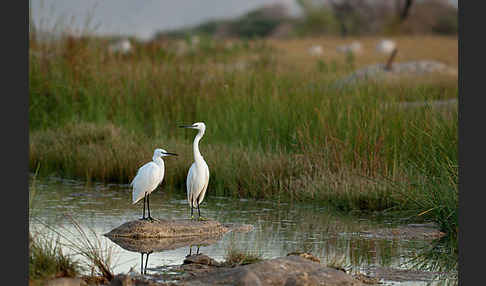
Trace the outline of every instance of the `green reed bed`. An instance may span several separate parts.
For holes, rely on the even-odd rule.
[[[305,73],[279,64],[278,53],[263,45],[241,47],[234,51],[218,53],[218,44],[209,45],[201,52],[194,51],[185,56],[176,56],[170,49],[138,46],[134,55],[128,56],[111,55],[104,52],[99,41],[89,40],[68,42],[51,55],[31,54],[29,62],[29,93],[30,165],[32,170],[40,163],[40,173],[102,181],[129,183],[140,166],[151,158],[154,147],[162,147],[181,156],[168,159],[165,183],[169,188],[184,188],[185,176],[192,160],[191,144],[196,133],[176,127],[182,123],[204,121],[208,127],[200,147],[211,171],[209,191],[215,195],[302,200],[311,199],[329,203],[342,210],[382,210],[392,208],[421,208],[409,197],[433,192],[436,199],[436,179],[448,190],[457,188],[457,180],[450,180],[451,176],[457,176],[457,108],[437,109],[430,107],[403,108],[400,102],[456,98],[458,85],[387,85],[369,84],[339,89],[331,87],[336,74],[317,72]],[[233,65],[240,60],[246,64],[244,69],[235,69]],[[447,203],[452,208],[453,201],[442,202],[441,196],[432,205]],[[442,172],[444,164],[452,168],[450,172]]]

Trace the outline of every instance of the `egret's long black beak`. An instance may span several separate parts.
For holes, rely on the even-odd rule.
[[[163,153],[166,155],[177,156],[179,156],[177,154],[168,152]]]
[[[182,125],[178,127],[182,128],[192,128],[195,126],[191,125]]]

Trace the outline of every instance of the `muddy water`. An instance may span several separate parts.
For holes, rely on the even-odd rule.
[[[399,222],[373,217],[357,217],[334,213],[324,207],[315,205],[283,203],[276,201],[259,201],[212,196],[210,189],[201,208],[201,215],[225,223],[240,223],[254,225],[254,230],[247,233],[228,233],[213,244],[199,247],[199,251],[219,261],[223,261],[228,250],[235,249],[256,253],[267,259],[286,255],[290,252],[299,251],[309,252],[320,259],[323,264],[334,263],[342,266],[352,273],[369,273],[374,269],[410,269],[409,260],[431,242],[418,239],[378,239],[360,232],[369,230],[396,226]],[[115,273],[140,272],[146,258],[142,253],[126,250],[102,235],[126,222],[140,218],[142,214],[142,204],[131,205],[131,194],[128,185],[114,185],[94,184],[87,186],[81,182],[50,178],[35,181],[35,191],[31,193],[30,228],[58,237],[56,233],[45,228],[43,224],[50,225],[58,232],[67,236],[59,238],[61,242],[80,237],[67,217],[72,216],[86,232],[89,238],[100,243],[102,249],[111,249]],[[153,193],[150,199],[151,215],[156,218],[172,219],[189,217],[189,209],[183,191],[167,190],[162,186]],[[181,264],[188,253],[197,251],[197,247],[186,246],[176,249],[151,253],[147,261],[147,273],[155,273],[169,269],[171,265]],[[413,281],[403,281],[381,280],[386,285],[426,285],[435,275],[420,275]],[[71,249],[64,247],[65,253],[72,253]],[[79,260],[84,261],[82,257],[76,256]]]

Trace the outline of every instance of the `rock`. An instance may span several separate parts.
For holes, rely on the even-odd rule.
[[[220,263],[215,260],[204,254],[195,254],[197,255],[193,255],[186,257],[183,263],[186,264],[196,264],[212,266],[221,266],[221,263]]]
[[[354,277],[354,278],[364,283],[365,284],[371,284],[375,285],[376,284],[380,284],[380,279],[375,277],[370,276],[362,273],[358,273],[352,276]]]
[[[138,277],[139,278],[130,277],[129,275],[123,274],[119,274],[114,277],[110,283],[109,286],[157,286],[169,285],[165,283],[158,283],[151,281],[150,280]]]
[[[192,245],[205,246],[213,244],[217,242],[222,238],[222,234],[218,234],[214,235],[190,236],[175,237],[169,238],[136,238],[128,237],[108,236],[109,239],[126,250],[134,252],[147,253],[156,252],[160,252],[179,248]]]
[[[311,254],[307,253],[296,252],[292,252],[292,253],[287,254],[287,256],[296,255],[297,255],[306,259],[308,259],[315,262],[320,263],[320,259],[319,259]]]
[[[208,272],[200,276],[192,277],[184,281],[183,285],[310,285],[363,285],[360,281],[354,279],[349,275],[345,273],[312,261],[297,255],[289,255],[291,256],[282,257],[242,266],[237,266],[233,268],[220,268],[214,271]]]
[[[57,278],[47,281],[46,286],[83,286],[88,284],[83,280],[80,278],[76,278],[60,277],[62,278]]]
[[[197,221],[189,219],[183,219],[171,220],[161,219],[153,222],[142,220],[136,220],[125,223],[105,234],[108,238],[118,237],[137,238],[135,239],[146,238],[175,238],[195,236],[213,236],[223,234],[231,230],[218,222],[211,220]]]

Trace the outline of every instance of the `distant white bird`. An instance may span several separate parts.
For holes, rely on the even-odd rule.
[[[383,39],[377,44],[376,49],[378,52],[386,54],[391,54],[396,48],[396,44],[394,41],[387,39]]]
[[[209,168],[199,150],[199,141],[203,136],[205,132],[206,127],[203,122],[198,122],[191,125],[179,126],[185,128],[197,129],[198,131],[193,143],[194,162],[191,166],[188,172],[186,183],[187,191],[187,196],[188,202],[191,208],[191,219],[194,219],[193,212],[193,208],[197,207],[198,211],[198,220],[202,219],[200,213],[200,205],[203,200],[208,186],[209,178]]]
[[[143,215],[142,220],[155,220],[150,216],[149,198],[150,194],[156,189],[159,184],[163,181],[165,169],[164,162],[162,157],[173,155],[171,156],[176,156],[178,154],[170,153],[163,149],[157,148],[154,152],[153,156],[152,161],[147,163],[140,167],[136,175],[130,184],[133,188],[132,195],[132,204],[136,204],[139,200],[144,199],[143,211]],[[148,213],[148,217],[145,217],[145,204],[147,205]]]
[[[109,48],[110,52],[115,53],[127,54],[127,53],[131,52],[132,48],[131,42],[127,39],[123,39],[123,40],[118,41],[110,45]]]
[[[308,50],[309,54],[313,56],[319,56],[323,54],[323,50],[321,46],[319,45],[315,45],[311,46]]]
[[[353,41],[351,44],[347,45],[338,46],[337,49],[337,51],[345,53],[349,53],[350,52],[354,54],[357,54],[362,52],[362,48],[361,43],[357,41]]]

